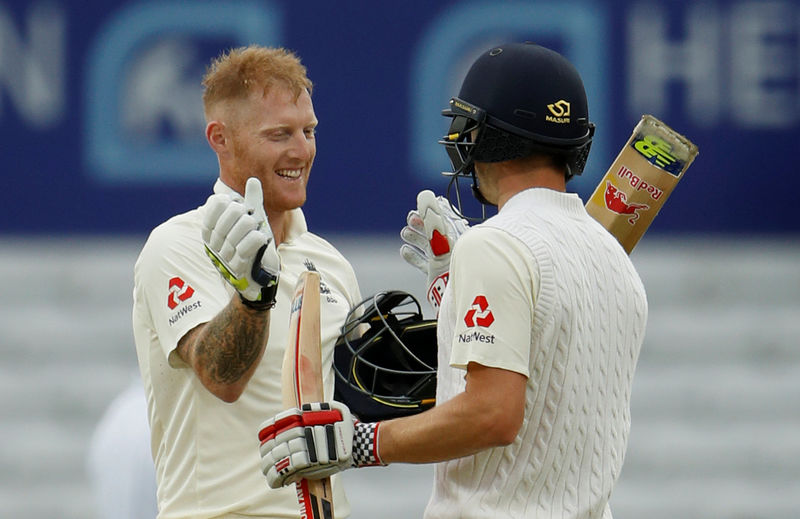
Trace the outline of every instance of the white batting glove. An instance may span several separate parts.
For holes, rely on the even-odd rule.
[[[469,228],[467,221],[456,214],[445,197],[436,197],[432,191],[424,190],[417,195],[417,209],[408,212],[407,225],[401,230],[401,237],[405,243],[400,248],[401,255],[407,262],[427,275],[428,283],[427,299],[437,314],[442,297],[449,278],[450,255],[458,237]]]
[[[287,410],[262,423],[259,432],[261,467],[270,487],[276,489],[303,479],[321,479],[350,468],[379,465],[383,465],[377,453],[378,423],[364,423],[354,420],[347,406],[339,402],[333,402],[305,404],[300,408]]]
[[[239,293],[243,302],[249,307],[262,310],[274,307],[280,271],[280,260],[278,256],[272,232],[263,208],[263,197],[260,181],[255,178],[248,178],[243,201],[226,194],[213,194],[207,201],[203,213],[202,236],[207,254],[220,273]]]

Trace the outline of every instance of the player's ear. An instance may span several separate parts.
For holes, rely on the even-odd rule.
[[[207,125],[205,134],[210,147],[218,154],[225,153],[228,149],[230,142],[227,135],[226,126],[223,122],[216,120],[212,120]]]

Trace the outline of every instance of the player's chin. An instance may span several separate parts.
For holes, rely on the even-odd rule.
[[[305,184],[301,189],[292,190],[292,192],[285,192],[280,201],[283,210],[287,211],[301,207],[305,204],[307,197],[305,188]]]

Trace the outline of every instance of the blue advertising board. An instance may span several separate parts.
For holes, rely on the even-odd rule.
[[[172,215],[203,204],[217,175],[217,160],[205,142],[200,79],[208,62],[226,48],[253,43],[291,48],[301,57],[314,84],[314,105],[319,120],[318,151],[305,208],[311,229],[317,232],[399,232],[420,188],[444,192],[449,163],[438,141],[448,127],[441,114],[477,53],[505,41],[534,41],[555,48],[572,60],[583,76],[597,133],[586,171],[569,186],[586,200],[644,112],[652,114],[695,142],[701,153],[676,189],[650,232],[797,233],[800,226],[795,210],[800,182],[793,159],[800,133],[800,4],[797,0],[753,1],[539,0],[505,2],[494,0],[376,2],[372,1],[205,0],[123,1],[0,0],[0,137],[4,186],[0,193],[0,234],[140,234]]]

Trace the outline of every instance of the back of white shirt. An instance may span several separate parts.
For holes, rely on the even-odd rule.
[[[508,446],[436,465],[434,491],[426,511],[426,518],[611,518],[608,501],[622,466],[630,424],[629,402],[634,371],[644,335],[647,312],[646,292],[631,262],[614,238],[589,216],[577,196],[544,189],[531,189],[515,195],[494,218],[470,230],[458,240],[452,258],[450,279],[439,314],[439,363],[437,402],[446,401],[465,389],[464,370],[470,361],[527,375],[525,418],[515,441]]]

